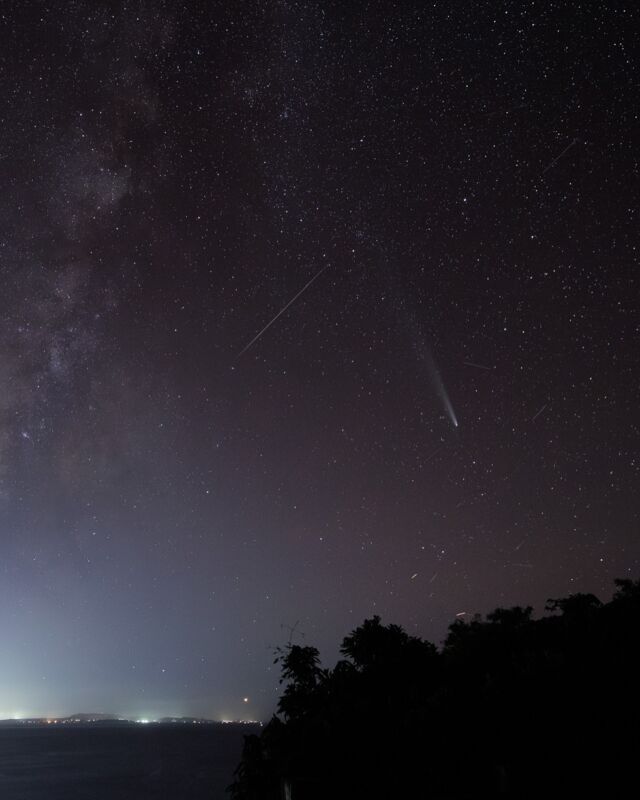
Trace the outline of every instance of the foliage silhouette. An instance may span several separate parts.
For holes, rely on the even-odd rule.
[[[441,650],[393,625],[383,625],[379,617],[366,620],[343,640],[340,653],[345,657],[331,670],[322,670],[317,649],[290,644],[277,653],[285,686],[276,714],[259,737],[246,737],[243,755],[230,790],[233,800],[281,800],[420,798],[456,800],[464,798],[623,797],[635,783],[635,761],[639,747],[637,721],[640,708],[640,581],[618,580],[612,601],[603,604],[591,593],[547,601],[548,615],[534,620],[531,607],[498,608],[486,617],[454,622]]]

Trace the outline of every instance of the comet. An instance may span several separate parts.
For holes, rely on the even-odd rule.
[[[436,391],[443,404],[446,413],[449,419],[456,429],[459,425],[457,417],[434,359],[431,353],[428,350],[426,359],[431,381]]]

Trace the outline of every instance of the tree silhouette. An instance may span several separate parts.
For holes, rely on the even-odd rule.
[[[277,653],[285,686],[276,714],[259,737],[248,737],[231,791],[235,800],[280,800],[286,793],[292,800],[414,798],[457,800],[463,798],[622,797],[635,778],[634,765],[640,743],[636,724],[640,707],[640,581],[618,580],[612,601],[604,603],[590,593],[548,600],[546,616],[534,620],[531,607],[499,608],[486,616],[453,622],[441,651],[396,625],[384,625],[376,615],[344,637],[340,651],[343,657],[333,669],[322,669],[317,649],[290,644]]]
[[[567,617],[585,617],[602,605],[601,601],[593,594],[575,594],[563,599],[549,599],[545,607],[547,611],[559,611]]]
[[[313,695],[319,684],[322,677],[322,671],[320,667],[319,651],[315,647],[290,644],[285,648],[280,648],[274,663],[282,663],[280,683],[286,682],[287,686],[279,701],[278,711],[284,715],[285,719],[296,719],[304,716],[309,713]]]

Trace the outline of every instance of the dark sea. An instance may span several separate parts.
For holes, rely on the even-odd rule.
[[[101,724],[96,726],[19,728],[0,729],[0,800],[161,800],[223,800],[240,757],[244,734],[258,732],[258,726],[240,725],[140,725],[120,727]]]

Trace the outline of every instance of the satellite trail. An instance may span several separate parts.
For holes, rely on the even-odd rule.
[[[464,361],[463,364],[467,366],[487,371],[491,371],[493,367],[491,367],[476,363],[467,361]]]
[[[548,403],[545,403],[532,418],[531,421],[532,422],[536,420],[548,406]]]
[[[458,428],[458,421],[454,410],[432,354],[427,350],[427,363],[431,380],[438,395],[443,403],[446,413],[454,427]]]
[[[244,348],[239,352],[237,357],[241,356],[252,347],[254,343],[258,341],[261,337],[277,320],[311,285],[328,267],[330,265],[327,264],[307,282],[299,292],[269,321]]]
[[[570,149],[580,141],[575,137],[562,151],[559,155],[552,160],[545,168],[541,174],[541,176],[543,175],[555,165],[568,151]]]

